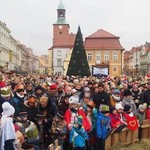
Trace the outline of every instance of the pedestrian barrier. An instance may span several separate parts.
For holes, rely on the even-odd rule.
[[[129,129],[126,127],[119,133],[112,133],[106,140],[106,145],[105,143],[106,147],[105,145],[106,150],[108,150],[113,146],[114,146],[118,143],[125,144],[129,144],[139,141],[138,135],[140,130],[139,127],[137,130],[133,131]],[[150,120],[145,120],[144,119],[143,124],[141,127],[141,139],[149,139],[150,137]]]
[[[61,150],[60,146],[58,144],[58,139],[57,141],[56,139],[54,143],[49,145],[48,149],[51,150]]]

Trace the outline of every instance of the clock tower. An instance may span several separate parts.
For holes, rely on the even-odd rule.
[[[53,42],[55,42],[55,38],[56,39],[60,38],[65,35],[69,35],[69,24],[66,23],[65,13],[66,11],[65,7],[62,1],[63,0],[61,0],[57,10],[57,21],[54,25],[53,23]],[[56,44],[54,43],[53,43],[54,45]]]

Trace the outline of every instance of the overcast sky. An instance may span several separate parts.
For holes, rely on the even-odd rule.
[[[150,42],[150,0],[63,0],[66,8],[66,19],[70,26],[70,31],[76,34],[78,26],[80,24],[83,37],[88,36],[96,31],[101,28],[115,35],[120,37],[120,41],[123,47],[127,50],[134,46],[138,46],[145,43],[145,41]],[[53,28],[52,24],[56,22],[57,18],[57,8],[61,0],[0,0],[0,19],[3,23],[5,21],[13,36],[22,43],[34,50],[34,54],[38,55],[43,54],[48,54],[48,48],[52,46],[52,34]]]

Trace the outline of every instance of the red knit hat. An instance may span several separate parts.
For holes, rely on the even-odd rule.
[[[57,85],[56,84],[52,84],[50,87],[50,90],[56,90],[57,89]]]

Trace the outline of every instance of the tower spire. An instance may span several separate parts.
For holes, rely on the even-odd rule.
[[[65,10],[65,5],[64,5],[62,0],[61,0],[58,6],[57,13],[57,20],[56,24],[66,24],[65,14],[66,8]]]

